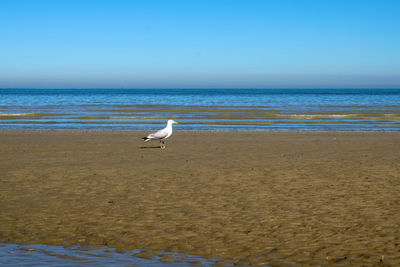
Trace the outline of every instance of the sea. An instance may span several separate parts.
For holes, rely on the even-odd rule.
[[[400,89],[201,89],[32,89],[0,89],[0,129],[43,129],[60,130],[64,129],[85,130],[151,130],[161,128],[168,119],[173,119],[180,124],[174,126],[176,130],[199,131],[364,131],[400,131]]]
[[[73,267],[77,266],[88,267],[102,266],[113,267],[126,266],[149,267],[179,267],[202,266],[208,267],[215,266],[234,266],[225,264],[221,265],[222,261],[214,259],[205,259],[195,256],[169,252],[146,251],[146,257],[138,257],[142,251],[137,249],[132,251],[118,251],[115,249],[103,246],[77,246],[73,247],[53,246],[38,244],[22,244],[0,243],[0,266],[15,267],[41,267],[45,266],[58,267]]]

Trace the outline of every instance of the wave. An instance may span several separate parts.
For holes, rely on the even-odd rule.
[[[328,118],[342,118],[355,117],[358,115],[354,114],[288,114],[285,116],[293,118],[306,119],[311,119]],[[284,116],[286,115],[282,115],[280,116]]]
[[[61,114],[45,113],[39,113],[36,112],[32,113],[0,113],[0,117],[31,117],[35,117],[52,116],[59,115]]]

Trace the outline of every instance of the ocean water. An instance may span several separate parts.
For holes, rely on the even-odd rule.
[[[400,89],[0,89],[0,129],[87,129],[110,130],[146,130],[157,129],[163,126],[168,118],[180,122],[174,129],[183,130],[288,131],[400,131]]]
[[[50,266],[54,267],[79,266],[85,267],[98,266],[127,266],[150,267],[178,267],[201,266],[214,266],[219,262],[216,260],[204,259],[194,256],[168,252],[147,252],[146,258],[138,257],[143,252],[138,250],[123,252],[118,252],[114,249],[106,247],[92,247],[88,246],[84,247],[80,246],[73,247],[53,246],[38,244],[16,244],[0,243],[0,266],[16,267],[27,266]]]

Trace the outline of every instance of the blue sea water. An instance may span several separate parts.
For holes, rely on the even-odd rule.
[[[160,128],[170,118],[178,121],[177,130],[219,130],[296,131],[400,131],[400,89],[0,89],[0,129],[68,129],[147,130]]]
[[[0,242],[0,266],[16,267],[27,266],[31,267],[34,266],[61,266],[59,267],[74,266],[90,267],[99,266],[108,266],[112,267],[123,266],[154,267],[178,267],[201,266],[214,266],[219,261],[210,259],[204,259],[194,256],[169,252],[156,252],[150,253],[146,259],[137,256],[140,250],[122,252],[118,252],[114,249],[106,247],[92,247],[88,246],[84,247],[80,246],[74,247],[52,246],[39,244],[9,244]]]

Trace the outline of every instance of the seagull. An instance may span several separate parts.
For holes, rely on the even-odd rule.
[[[173,120],[168,120],[167,122],[167,126],[164,128],[156,132],[150,134],[146,137],[141,138],[146,142],[150,141],[151,140],[160,140],[160,147],[161,149],[165,149],[165,145],[163,139],[165,139],[172,135],[172,124],[176,124],[178,123]]]

